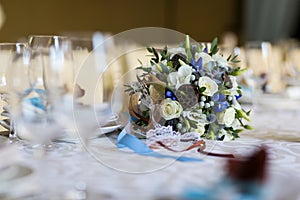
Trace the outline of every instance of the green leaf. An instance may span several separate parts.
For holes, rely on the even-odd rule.
[[[239,138],[238,132],[232,132],[232,137],[233,135],[234,139]]]
[[[201,87],[200,89],[199,87],[199,92],[202,93],[206,90],[206,87]]]
[[[189,35],[186,35],[186,39],[185,48],[187,55],[187,60],[190,61],[191,61],[192,55],[190,45],[190,40]]]
[[[253,130],[253,128],[249,125],[244,125],[244,128],[248,130]]]
[[[241,60],[237,60],[238,56],[239,55],[236,55],[232,57],[230,61],[230,62],[235,63],[239,63],[240,61]]]
[[[232,57],[231,61],[236,60],[236,58],[239,56],[237,55],[236,55]]]
[[[239,63],[241,61],[239,60],[234,60],[230,62],[234,63]]]
[[[246,112],[247,116],[250,116],[252,110],[250,110]]]
[[[168,60],[167,50],[167,46],[165,46],[163,50],[160,51],[160,55],[161,57],[160,61],[167,60]]]
[[[250,117],[243,111],[241,110],[235,109],[236,111],[236,117],[238,118],[242,118],[248,121],[251,121]]]
[[[229,55],[229,58],[228,56],[227,61],[229,61],[232,55]]]
[[[212,55],[216,54],[219,50],[220,49],[216,47],[211,51],[211,55]]]
[[[218,38],[216,38],[218,37],[214,38],[211,44],[210,52],[212,56],[213,55],[216,54],[218,51],[219,50],[217,46],[218,42]]]
[[[141,70],[147,72],[151,72],[152,70],[152,68],[150,67],[145,67],[139,66],[141,67],[137,67],[136,69]]]
[[[191,128],[192,128],[196,129],[197,127],[197,122],[191,120],[189,121]]]
[[[153,53],[153,51],[151,47],[147,47],[147,51],[150,53]]]
[[[234,132],[232,133],[236,133],[237,134],[243,131],[243,129],[237,129],[232,131]]]
[[[155,61],[157,64],[159,61],[159,56],[155,48],[152,48],[155,58],[154,62]]]
[[[137,59],[139,63],[139,64],[143,66],[143,64],[141,60],[139,59]]]
[[[184,121],[187,129],[189,131],[191,127],[189,122],[186,118]]]

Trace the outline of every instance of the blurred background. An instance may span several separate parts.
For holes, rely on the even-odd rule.
[[[210,1],[198,0],[132,0],[124,2],[117,0],[53,0],[49,1],[31,0],[1,0],[0,21],[0,42],[13,42],[21,40],[31,34],[59,34],[63,32],[76,31],[93,31],[95,30],[112,33],[118,33],[132,28],[153,26],[169,28],[184,33],[189,34],[198,41],[211,41],[216,35],[220,38],[230,31],[237,36],[239,45],[249,40],[268,40],[274,42],[287,38],[293,37],[300,38],[299,21],[299,0],[215,0]]]

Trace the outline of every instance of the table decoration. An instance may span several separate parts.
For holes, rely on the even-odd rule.
[[[252,129],[245,121],[250,121],[250,111],[245,111],[237,100],[242,96],[242,90],[238,83],[237,78],[245,69],[241,69],[236,65],[239,61],[237,56],[229,56],[226,60],[218,51],[217,37],[209,44],[191,44],[188,34],[185,41],[179,47],[168,49],[167,45],[164,49],[156,49],[153,47],[146,48],[150,54],[151,59],[149,64],[142,64],[136,69],[142,73],[137,75],[137,81],[125,85],[130,98],[129,103],[129,113],[131,117],[132,130],[133,130],[148,139],[152,137],[161,139],[164,136],[169,137],[170,135],[161,133],[173,133],[172,137],[175,141],[184,137],[198,139],[202,138],[214,140],[233,140],[239,137],[239,133],[245,129]],[[170,131],[161,131],[167,127]]]

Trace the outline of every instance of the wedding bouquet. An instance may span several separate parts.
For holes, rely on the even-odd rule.
[[[245,129],[251,129],[251,127],[244,122],[250,121],[249,115],[250,111],[246,112],[239,103],[238,100],[242,95],[242,91],[237,81],[237,76],[241,74],[245,69],[240,69],[237,65],[238,61],[237,56],[230,56],[226,59],[218,52],[217,37],[209,44],[191,44],[188,36],[186,36],[186,41],[176,48],[172,48],[156,49],[152,47],[146,48],[151,55],[150,63],[146,65],[142,64],[136,70],[141,70],[142,74],[137,76],[137,81],[126,85],[127,89],[125,91],[130,94],[129,111],[133,124],[147,130],[155,127],[155,123],[165,127],[171,127],[174,132],[182,134],[191,133],[196,133],[203,138],[215,140],[232,140],[239,137],[238,133]]]

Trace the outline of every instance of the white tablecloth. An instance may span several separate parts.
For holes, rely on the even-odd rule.
[[[48,153],[44,159],[37,159],[34,155],[35,151],[20,142],[14,145],[8,145],[10,149],[16,147],[18,156],[14,152],[9,156],[3,151],[0,155],[1,159],[10,163],[19,163],[33,169],[33,173],[16,184],[11,186],[11,190],[22,199],[116,199],[159,199],[159,197],[177,197],[188,187],[206,188],[214,186],[224,175],[224,166],[226,159],[217,157],[207,156],[197,153],[195,149],[183,154],[187,156],[203,159],[203,162],[192,162],[188,163],[165,159],[141,156],[126,150],[118,150],[114,144],[115,138],[101,137],[90,142],[90,153],[80,151],[78,144],[64,143],[56,143],[57,147]],[[267,177],[265,185],[269,192],[268,199],[300,199],[300,193],[298,189],[300,182],[300,128],[300,109],[265,108],[255,107],[252,114],[252,125],[256,130],[242,133],[240,138],[232,142],[207,141],[207,150],[214,152],[231,153],[238,157],[248,155],[263,145],[267,147],[268,151]],[[179,155],[178,153],[172,153],[166,150],[157,150],[161,153]],[[2,162],[3,167],[6,162]]]

